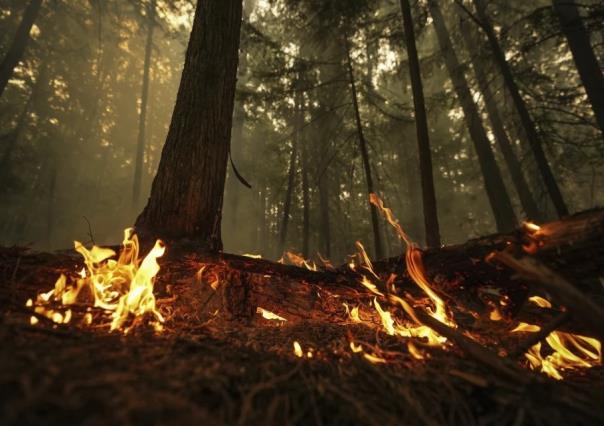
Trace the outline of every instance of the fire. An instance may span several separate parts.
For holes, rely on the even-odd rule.
[[[304,355],[302,348],[299,342],[295,341],[293,343],[294,353],[297,357],[302,358]]]
[[[391,210],[385,207],[382,200],[375,194],[370,195],[370,202],[377,207],[381,213],[395,230],[399,238],[407,247],[405,258],[408,273],[414,282],[428,297],[432,303],[433,308],[427,312],[434,318],[443,323],[451,327],[457,326],[449,315],[444,301],[432,288],[428,279],[425,274],[425,270],[422,259],[422,252],[408,236],[394,217]],[[409,336],[426,337],[430,344],[442,344],[446,339],[436,333],[428,327],[421,325],[410,327],[398,325],[395,328],[397,334],[404,336]],[[390,301],[401,306],[410,316],[413,316],[413,311],[408,303],[394,294],[389,294]],[[385,317],[380,313],[383,323]]]
[[[286,258],[291,264],[300,267],[305,268],[312,271],[319,271],[315,263],[311,261],[306,260],[301,256],[292,252],[284,251],[282,258],[277,262],[281,263],[285,263]]]
[[[544,338],[550,349],[550,355],[542,356],[542,344],[538,343],[531,347],[525,354],[531,368],[540,371],[557,380],[563,379],[562,372],[565,370],[569,370],[581,368],[588,368],[601,364],[602,359],[601,354],[601,343],[597,339],[579,335],[558,331],[554,331]],[[521,331],[530,332],[536,332],[541,330],[539,326],[524,323],[520,323],[512,332],[517,332]],[[538,296],[534,296],[528,299],[540,307],[551,308],[551,303],[547,300]]]
[[[83,256],[85,265],[73,283],[68,283],[66,276],[62,274],[56,281],[54,289],[38,295],[35,303],[29,299],[25,306],[32,307],[37,314],[46,316],[56,323],[69,323],[72,316],[71,309],[63,310],[68,306],[92,301],[91,305],[111,313],[112,321],[109,329],[127,332],[129,328],[127,324],[130,318],[138,318],[149,313],[153,318],[152,325],[159,331],[164,320],[161,314],[157,311],[153,290],[155,277],[160,269],[157,259],[165,253],[165,245],[158,239],[153,248],[142,261],[138,258],[139,246],[138,240],[132,229],[128,228],[124,233],[123,247],[118,258],[114,259],[116,253],[111,249],[94,246],[88,251],[81,242],[74,242],[75,250]],[[91,323],[89,313],[84,318],[84,323]]]
[[[270,311],[264,309],[260,307],[257,307],[256,312],[262,315],[262,317],[268,320],[285,322],[288,320]]]
[[[523,248],[527,253],[532,254],[536,253],[542,243],[543,232],[540,226],[531,222],[524,222],[523,226],[528,242],[523,244]]]

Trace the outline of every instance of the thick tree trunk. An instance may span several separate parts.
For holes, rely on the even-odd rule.
[[[292,147],[290,156],[287,185],[283,210],[283,215],[279,237],[279,253],[284,253],[287,237],[289,221],[291,210],[292,196],[295,184],[296,167],[298,144],[298,129],[295,128],[292,143]]]
[[[578,71],[594,113],[596,121],[604,136],[604,77],[597,58],[591,45],[589,33],[584,26],[575,1],[573,0],[552,0],[553,4],[554,10],[560,21],[562,31],[566,37]]]
[[[210,250],[220,250],[222,246],[220,230],[223,195],[228,157],[234,100],[242,10],[242,0],[199,0],[197,6],[180,86],[170,127],[148,203],[136,222],[137,228],[145,234],[171,239],[190,239]]]
[[[543,149],[542,142],[534,122],[531,117],[525,102],[521,96],[510,67],[503,52],[491,23],[486,13],[485,6],[482,0],[474,0],[477,15],[486,34],[497,63],[501,72],[506,86],[509,91],[527,137],[541,175],[543,179],[549,195],[560,217],[564,216],[568,214],[568,210],[559,187],[548,162]]]
[[[443,55],[446,66],[464,113],[465,120],[475,147],[483,177],[486,191],[499,233],[512,230],[516,224],[516,219],[511,202],[503,181],[502,177],[489,141],[483,126],[476,106],[474,102],[467,82],[455,52],[438,3],[434,0],[429,0],[429,6],[441,51]]]
[[[545,221],[545,215],[540,211],[527,183],[520,164],[516,156],[501,119],[494,95],[491,91],[487,77],[483,69],[483,65],[479,61],[475,53],[476,49],[475,40],[471,35],[472,28],[468,24],[466,20],[462,18],[460,27],[463,41],[469,54],[476,78],[479,90],[482,94],[489,119],[496,140],[502,153],[524,211],[529,219],[540,222]]]
[[[345,40],[349,81],[350,81],[351,94],[355,116],[355,119],[359,144],[366,180],[368,196],[374,192],[374,187],[371,168],[366,141],[364,135],[362,122],[360,116],[356,86],[353,67],[348,44],[348,40]],[[380,229],[377,209],[371,204],[369,204],[374,240],[374,251],[375,257],[379,259],[383,257],[383,253]],[[369,202],[367,197],[367,204]]]
[[[0,65],[0,98],[13,74],[15,68],[23,56],[29,40],[30,32],[38,16],[42,4],[42,0],[31,0],[25,10],[21,21],[11,45],[6,55],[3,59]]]
[[[134,174],[132,201],[132,207],[137,208],[140,197],[142,173],[145,147],[145,136],[150,77],[152,49],[153,45],[153,36],[155,24],[155,0],[151,0],[148,5],[147,10],[147,26],[148,24],[145,52],[143,79],[142,85],[141,100],[137,145]]]
[[[405,38],[409,64],[409,70],[412,86],[416,129],[419,157],[419,164],[421,180],[424,221],[426,243],[428,247],[438,247],[441,243],[433,175],[432,159],[422,82],[413,26],[413,22],[409,0],[401,0],[400,4],[402,13]]]

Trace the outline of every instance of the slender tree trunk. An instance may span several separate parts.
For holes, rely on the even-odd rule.
[[[319,200],[320,228],[320,234],[319,238],[322,243],[321,246],[322,254],[329,258],[331,255],[330,215],[329,208],[329,188],[327,179],[325,173],[320,179],[318,184]]]
[[[41,65],[30,95],[19,116],[14,130],[7,135],[7,142],[0,158],[0,181],[2,181],[10,169],[11,158],[21,139],[22,135],[28,124],[28,118],[30,113],[41,100],[45,102],[47,100],[42,98],[47,94],[46,92],[48,84],[48,63],[44,60]],[[42,121],[46,118],[44,113],[39,120]]]
[[[263,184],[258,194],[259,200],[259,220],[258,235],[258,239],[260,243],[260,248],[262,255],[266,257],[269,253],[270,248],[269,245],[269,233],[267,220],[266,201],[266,190]]]
[[[435,0],[429,0],[428,3],[442,54],[458,98],[463,110],[466,123],[477,154],[484,181],[486,191],[499,233],[510,231],[516,227],[516,219],[513,208],[488,138],[482,124],[481,119],[455,52],[439,6]]]
[[[536,127],[530,115],[526,104],[521,96],[510,67],[503,52],[491,23],[486,13],[485,7],[482,0],[473,0],[477,11],[477,15],[486,34],[497,63],[503,76],[504,81],[506,86],[509,91],[527,137],[541,175],[544,181],[547,190],[559,216],[563,216],[568,215],[568,210],[559,187],[550,167],[543,149],[542,142]]]
[[[358,97],[349,46],[346,43],[346,49],[348,72],[350,82],[351,92],[360,150],[365,173],[368,195],[374,192],[374,188],[370,163],[366,141],[364,135],[362,122],[360,116],[358,101]],[[373,233],[374,237],[375,255],[376,259],[381,259],[383,256],[382,243],[377,210],[367,199],[367,203],[370,204],[370,210]]]
[[[478,49],[476,47],[476,39],[470,35],[472,29],[463,17],[460,23],[461,33],[473,67],[479,89],[482,94],[495,139],[498,144],[509,171],[515,188],[518,194],[522,207],[528,218],[540,222],[545,221],[545,215],[540,211],[527,183],[520,164],[516,156],[501,119],[494,95],[489,86],[488,79],[475,53]]]
[[[298,129],[296,128],[294,132],[294,136],[292,142],[292,147],[290,157],[286,193],[284,202],[283,213],[279,238],[279,251],[281,254],[285,250],[285,246],[287,237],[289,218],[291,210],[292,196],[295,183],[296,166],[298,145]]]
[[[552,0],[553,4],[554,10],[560,21],[562,31],[566,37],[578,71],[594,113],[596,121],[604,136],[604,77],[597,58],[591,45],[590,36],[581,19],[575,0]]]
[[[431,152],[427,120],[419,60],[416,45],[410,4],[408,0],[400,0],[405,38],[409,64],[409,70],[413,94],[417,140],[418,145],[423,207],[426,243],[428,247],[439,247],[441,243],[433,175],[432,157]]]
[[[51,161],[52,161],[48,184],[46,221],[46,235],[45,242],[49,248],[52,248],[52,243],[54,227],[55,197],[56,189],[56,185],[58,170],[58,166],[56,158],[56,153],[55,156]]]
[[[147,205],[136,221],[136,226],[144,235],[175,239],[191,239],[210,250],[222,250],[222,244],[220,231],[222,203],[229,149],[234,100],[242,10],[242,0],[199,0],[197,6],[179,90],[169,131]]]
[[[0,98],[14,72],[14,69],[22,58],[28,43],[30,32],[38,16],[42,4],[42,0],[31,0],[25,10],[21,21],[11,45],[6,55],[0,64]]]
[[[155,14],[156,0],[151,0],[148,5],[147,10],[147,25],[148,25],[145,51],[144,68],[141,98],[141,102],[137,145],[134,174],[132,201],[132,206],[137,209],[140,197],[141,184],[145,147],[145,135],[147,116],[147,111],[149,92],[151,61],[153,42],[153,36],[155,25]]]
[[[305,123],[305,106],[303,93],[296,91],[296,124],[301,153],[301,163],[300,161],[302,190],[303,212],[302,243],[302,253],[305,259],[309,257],[310,223],[310,193],[308,171],[309,166],[308,159],[308,150],[307,141],[303,136],[303,130]]]

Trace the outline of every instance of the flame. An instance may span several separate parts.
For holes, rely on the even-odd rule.
[[[528,240],[522,247],[527,253],[532,254],[536,253],[542,243],[543,232],[540,226],[532,222],[523,222],[522,225]]]
[[[545,338],[545,341],[553,352],[546,356],[542,356],[542,344],[538,343],[533,346],[526,352],[525,356],[529,362],[531,369],[538,370],[557,380],[563,379],[562,372],[565,370],[569,370],[581,368],[589,368],[597,365],[601,365],[601,343],[597,339],[579,335],[558,331],[554,331]],[[520,323],[512,332],[517,332],[521,331],[530,332],[536,332],[540,330],[540,326],[524,323]],[[538,296],[533,296],[528,299],[542,308],[551,308],[551,303],[547,300]]]
[[[491,312],[489,314],[489,319],[493,321],[500,321],[502,318],[502,316],[498,308],[495,306]]]
[[[551,308],[552,306],[551,302],[539,296],[533,296],[527,299],[540,307],[545,308]]]
[[[512,333],[517,332],[536,332],[540,331],[541,328],[539,326],[526,323],[522,322],[521,322],[512,330],[511,331]]]
[[[138,240],[132,229],[128,228],[124,232],[123,247],[117,260],[113,258],[116,254],[113,250],[94,246],[89,251],[78,241],[73,242],[75,250],[83,256],[85,267],[78,274],[76,281],[68,284],[66,276],[62,274],[56,281],[54,289],[38,295],[35,304],[29,299],[25,306],[34,307],[34,312],[47,317],[56,323],[69,323],[73,314],[69,308],[62,313],[52,307],[59,305],[65,307],[82,301],[82,294],[87,293],[92,296],[93,306],[111,312],[112,319],[110,329],[128,331],[126,324],[130,318],[137,318],[149,313],[155,318],[151,324],[159,331],[164,320],[161,314],[157,311],[153,292],[154,280],[160,268],[156,260],[165,253],[165,245],[158,239],[153,248],[142,261],[138,258],[139,246]],[[88,323],[92,315],[87,315],[83,321]]]
[[[292,252],[286,251],[278,262],[281,263],[285,263],[285,258],[292,264],[296,266],[305,268],[312,271],[319,271],[315,263],[311,261],[306,260],[301,256]]]
[[[304,355],[303,351],[299,342],[295,341],[293,343],[294,353],[296,356],[302,358]]]
[[[403,230],[399,223],[394,217],[391,210],[385,207],[381,199],[373,192],[370,196],[370,202],[377,207],[380,212],[395,230],[398,236],[407,247],[405,258],[408,273],[414,282],[428,297],[432,303],[434,309],[428,309],[429,315],[441,322],[451,327],[456,327],[455,323],[449,315],[443,299],[434,292],[427,277],[426,277],[422,259],[422,252]],[[427,338],[429,344],[436,345],[444,343],[446,339],[435,332],[427,326],[419,325],[410,327],[398,324],[394,326],[395,334],[403,336],[408,336],[423,337]],[[418,323],[420,322],[414,317],[412,308],[405,300],[393,294],[389,294],[390,302],[397,303]],[[378,313],[382,319],[383,325],[389,323],[387,315],[382,314],[378,308]],[[389,327],[385,331],[390,332]]]
[[[285,322],[288,320],[270,311],[264,309],[260,307],[257,307],[256,312],[262,315],[262,317],[268,320],[279,321]]]
[[[387,363],[387,361],[385,359],[380,357],[373,354],[368,353],[364,353],[363,356],[366,359],[370,362],[376,364],[383,363]]]
[[[407,344],[407,347],[410,354],[416,359],[421,360],[425,358],[421,351],[417,348],[413,342],[414,341],[409,340]]]

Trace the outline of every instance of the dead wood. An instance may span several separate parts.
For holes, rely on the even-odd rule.
[[[594,332],[602,339],[604,338],[604,310],[598,305],[584,295],[574,286],[560,275],[555,272],[535,259],[525,256],[518,258],[506,252],[498,252],[494,254],[493,259],[497,260],[511,268],[523,279],[539,286],[551,294],[560,303],[570,309],[573,315]]]

